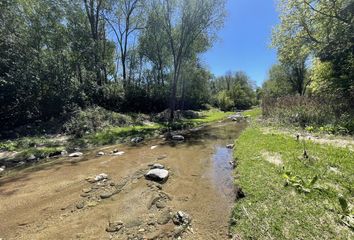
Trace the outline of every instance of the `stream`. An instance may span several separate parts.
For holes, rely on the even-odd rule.
[[[246,126],[245,122],[238,123],[229,121],[223,121],[189,132],[182,143],[168,142],[158,139],[150,140],[136,146],[128,145],[118,145],[92,150],[80,158],[62,158],[51,164],[20,172],[15,177],[0,179],[0,238],[6,239],[171,239],[175,226],[171,220],[165,224],[158,223],[167,214],[182,211],[188,214],[192,220],[189,230],[182,234],[182,239],[228,239],[229,218],[235,199],[233,179],[233,169],[230,163],[233,159],[233,150],[226,147],[235,140]],[[97,197],[101,187],[110,188],[110,186],[97,186],[87,182],[85,178],[107,172],[111,186],[124,184],[120,192],[106,199]],[[160,163],[171,172],[167,182],[161,185],[146,180],[143,176],[151,163]],[[114,233],[105,231],[108,223],[120,220],[125,227]],[[122,156],[107,155],[99,157],[95,155],[99,150],[108,153],[114,149],[125,152]],[[92,189],[84,198],[82,192],[88,188]],[[159,199],[160,205],[153,205],[153,199]],[[82,203],[82,209],[76,206]],[[157,146],[153,150],[150,146]]]

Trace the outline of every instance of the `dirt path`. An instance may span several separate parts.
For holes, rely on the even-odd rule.
[[[232,143],[244,127],[242,123],[219,123],[190,134],[183,143],[173,144],[157,140],[152,141],[136,146],[117,145],[101,150],[107,153],[116,148],[126,153],[121,156],[106,155],[96,158],[96,153],[102,149],[86,154],[81,158],[61,159],[49,166],[41,166],[33,170],[23,172],[14,177],[0,180],[0,238],[7,239],[168,239],[179,236],[179,229],[170,218],[179,210],[188,214],[192,220],[191,224],[180,236],[184,239],[227,239],[229,214],[234,201],[232,169],[228,162],[232,159],[232,150],[225,147],[227,143]],[[144,176],[150,163],[159,163],[169,170],[170,175],[166,183],[159,184],[146,180]],[[101,173],[107,173],[110,180],[90,183],[86,179]],[[100,195],[108,191],[112,193],[114,189],[115,194],[101,200]],[[106,231],[111,221],[111,227],[118,229]],[[155,149],[150,148],[157,145]]]

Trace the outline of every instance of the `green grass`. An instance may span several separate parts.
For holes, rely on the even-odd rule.
[[[211,110],[199,112],[199,117],[194,119],[184,119],[176,122],[171,126],[164,124],[156,124],[148,126],[141,126],[119,127],[115,127],[111,128],[95,133],[86,136],[85,138],[89,144],[98,145],[113,144],[119,142],[123,142],[129,140],[133,137],[137,136],[148,137],[152,136],[170,127],[174,130],[184,129],[210,123],[217,121],[223,120],[228,116],[232,114],[232,112],[223,112],[217,109],[211,109]]]
[[[236,142],[235,158],[237,163],[235,184],[241,186],[247,197],[236,201],[233,212],[232,230],[243,239],[354,239],[353,230],[341,223],[339,215],[342,211],[337,197],[341,193],[352,205],[354,198],[354,175],[353,152],[347,149],[337,148],[327,145],[322,145],[306,142],[307,151],[310,157],[309,159],[303,159],[303,143],[296,141],[293,137],[275,133],[264,134],[256,124],[252,123],[241,135]],[[309,193],[298,192],[293,186],[284,186],[285,180],[283,167],[294,175],[299,175],[302,179],[310,180],[317,175],[319,179]],[[265,151],[280,154],[283,164],[276,165],[265,160],[261,152]],[[329,171],[330,167],[336,168],[338,172]]]
[[[150,136],[157,132],[158,131],[163,128],[163,126],[159,124],[153,124],[155,125],[144,126],[140,126],[120,127],[115,127],[111,128],[86,136],[85,139],[87,139],[90,144],[98,145],[113,144],[118,142],[116,141],[120,141],[123,142],[129,138],[129,139],[136,136],[140,136],[145,137]]]
[[[249,110],[244,111],[243,115],[248,117],[253,118],[260,117],[262,115],[262,111],[260,107],[255,107],[257,108],[253,108]]]
[[[43,136],[36,136],[32,137],[24,137],[12,140],[10,140],[0,141],[0,150],[7,151],[21,151],[27,149],[32,148],[39,145],[44,145],[48,147],[56,147],[60,146],[60,143],[53,141],[49,140],[47,137]]]

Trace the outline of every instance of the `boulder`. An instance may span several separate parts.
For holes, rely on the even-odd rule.
[[[153,145],[155,146],[151,146],[150,149],[152,150],[158,147],[156,146],[158,145]]]
[[[172,138],[172,140],[179,141],[184,141],[185,137],[184,139],[184,136],[180,135],[173,135]]]
[[[69,153],[69,157],[79,157],[83,156],[83,153],[81,152],[75,152],[70,154]]]
[[[131,139],[131,142],[136,144],[142,142],[143,140],[143,138],[141,137],[135,137]]]
[[[148,171],[145,176],[147,178],[145,179],[161,182],[166,182],[169,176],[169,172],[167,170],[163,169],[159,169],[155,168]]]
[[[5,171],[6,167],[5,166],[1,166],[0,169],[0,173],[4,171]]]

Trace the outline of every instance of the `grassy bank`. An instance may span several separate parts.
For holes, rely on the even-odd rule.
[[[73,132],[83,132],[82,136],[78,137],[73,135],[56,137],[57,136],[42,136],[26,137],[10,140],[0,142],[0,151],[19,152],[14,159],[16,161],[25,160],[33,155],[37,158],[45,158],[59,153],[63,150],[72,151],[77,147],[84,148],[125,142],[129,142],[131,138],[138,136],[146,138],[157,136],[167,130],[169,126],[165,123],[151,122],[144,124],[144,120],[136,121],[128,120],[132,117],[119,114],[114,114],[118,116],[111,116],[111,113],[106,113],[100,118],[100,111],[95,110],[88,118],[86,113],[71,122],[71,127],[76,130]],[[189,128],[222,120],[233,113],[231,112],[223,112],[217,109],[210,110],[197,112],[197,117],[190,119],[184,118],[176,122],[172,127],[173,130]],[[121,126],[113,126],[107,123],[103,129],[86,133],[86,129],[91,125],[98,125],[103,121],[117,123],[122,122]],[[91,126],[89,129],[93,129]]]
[[[246,197],[238,200],[233,211],[233,231],[243,239],[350,239],[354,238],[353,229],[352,206],[354,198],[354,175],[353,152],[348,149],[325,145],[316,144],[307,140],[296,141],[296,137],[275,132],[262,131],[262,123],[253,121],[236,142],[235,157],[237,166],[235,183],[243,189]],[[253,110],[247,114],[257,117],[259,110]],[[304,157],[304,147],[309,158]]]

